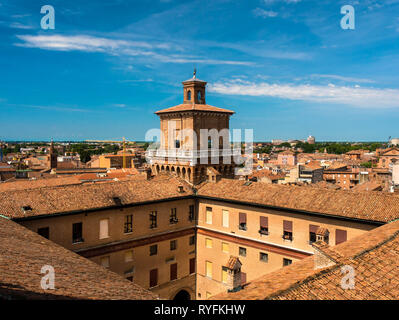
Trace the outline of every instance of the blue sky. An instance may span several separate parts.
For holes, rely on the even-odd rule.
[[[146,130],[159,127],[159,120],[154,111],[182,103],[181,81],[191,78],[193,68],[197,67],[197,78],[208,81],[207,104],[233,109],[236,113],[231,120],[231,128],[254,129],[255,140],[305,138],[311,133],[318,140],[385,141],[390,136],[399,136],[399,0],[327,1],[287,0],[202,0],[198,1],[158,0],[106,0],[64,1],[0,0],[0,139],[49,140],[120,139],[143,140]],[[55,8],[55,30],[41,30],[41,6],[48,4]],[[355,9],[355,30],[343,30],[340,26],[342,5],[352,5]]]

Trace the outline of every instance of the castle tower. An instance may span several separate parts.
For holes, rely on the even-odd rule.
[[[234,177],[234,163],[233,156],[240,152],[240,150],[232,150],[230,145],[229,130],[229,121],[233,111],[212,106],[206,104],[206,82],[196,78],[196,71],[194,70],[193,78],[183,82],[183,103],[172,107],[155,112],[160,118],[161,139],[159,148],[155,150],[148,150],[147,154],[153,173],[168,172],[175,174],[192,183],[197,184],[219,174],[210,175],[208,169],[212,168],[218,172],[221,177]]]

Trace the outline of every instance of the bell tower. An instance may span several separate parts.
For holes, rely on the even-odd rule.
[[[182,82],[183,86],[184,96],[183,103],[186,104],[201,104],[205,105],[206,104],[205,97],[205,89],[207,82],[200,80],[196,78],[196,69],[194,69],[193,76],[194,77],[186,81]]]
[[[146,156],[154,175],[164,172],[176,175],[195,185],[205,180],[224,178],[233,178],[235,173],[235,165],[233,159],[236,155],[240,155],[241,149],[233,150],[230,143],[229,128],[229,121],[234,112],[230,110],[207,105],[205,99],[207,81],[196,79],[196,70],[194,70],[193,78],[183,81],[183,103],[178,105],[154,112],[160,119],[160,128],[161,134],[159,146],[155,149],[147,150]]]
[[[49,153],[50,168],[52,169],[56,169],[57,167],[57,153],[55,151],[53,141],[52,139],[51,141]]]

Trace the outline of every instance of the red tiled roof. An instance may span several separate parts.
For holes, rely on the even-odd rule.
[[[225,293],[214,296],[210,299],[224,300],[228,299],[241,300],[269,299],[292,300],[307,299],[338,300],[365,300],[386,299],[395,300],[399,299],[399,221],[394,221],[336,246],[325,249],[328,256],[333,256],[335,261],[332,266],[315,270],[315,262],[314,255],[252,281],[247,287],[240,291],[233,293]],[[346,265],[353,267],[355,272],[354,283],[354,289],[342,289],[341,282],[343,275],[340,268]]]
[[[0,298],[11,299],[102,299],[113,300],[126,299],[131,300],[144,299],[151,300],[157,298],[154,294],[93,262],[74,253],[42,237],[28,229],[16,223],[4,218],[0,218]],[[41,279],[46,274],[41,273],[42,266],[53,266],[55,274],[55,288],[46,290],[41,288]]]
[[[350,218],[382,222],[387,222],[399,218],[399,196],[387,193],[382,193],[358,192],[355,197],[353,192],[342,190],[332,190],[316,188],[306,188],[298,186],[291,186],[283,185],[254,183],[247,185],[242,181],[226,179],[222,178],[217,184],[204,184],[199,186],[197,194],[200,196],[205,196],[222,199],[291,209]]]
[[[213,112],[226,113],[233,114],[236,112],[229,110],[220,108],[208,105],[200,104],[182,104],[175,106],[155,112],[155,114],[159,114],[172,112],[189,111],[202,111]]]

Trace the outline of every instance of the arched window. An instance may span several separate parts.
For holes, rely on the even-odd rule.
[[[187,93],[187,100],[191,100],[191,90],[188,90]]]
[[[202,95],[200,90],[198,90],[197,93],[197,100],[200,101],[201,101]]]

